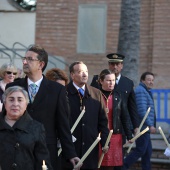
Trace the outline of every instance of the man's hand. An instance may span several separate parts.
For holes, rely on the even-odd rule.
[[[131,144],[135,142],[135,141],[128,140],[127,144],[128,143]]]
[[[153,126],[152,126],[148,129],[150,129],[150,133],[152,134],[156,133],[156,128]]]
[[[77,157],[73,157],[75,158],[70,159],[71,164],[72,162],[73,167],[75,167],[75,165],[81,160]],[[73,170],[80,170],[80,169],[82,165],[82,164],[77,168]]]
[[[134,136],[137,134],[138,130],[138,128],[135,128],[134,131]]]

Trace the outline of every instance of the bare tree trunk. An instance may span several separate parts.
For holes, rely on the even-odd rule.
[[[119,33],[118,52],[121,54],[125,55],[124,67],[123,72],[124,75],[132,79],[133,79],[135,86],[138,84],[138,75],[139,55],[139,48],[140,28],[140,0],[122,0],[121,12],[120,27]]]

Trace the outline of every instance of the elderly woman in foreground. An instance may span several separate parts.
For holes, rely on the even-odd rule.
[[[2,170],[9,170],[13,169],[22,170],[38,170],[42,169],[43,159],[48,167],[48,170],[52,170],[50,162],[49,154],[46,146],[45,137],[45,132],[44,128],[42,124],[32,119],[29,115],[26,110],[29,100],[27,92],[22,88],[18,86],[14,86],[7,89],[4,93],[2,97],[5,108],[5,110],[0,113],[0,166]]]

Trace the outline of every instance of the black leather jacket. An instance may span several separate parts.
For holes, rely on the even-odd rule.
[[[118,90],[114,90],[112,94],[113,96],[113,133],[116,134],[122,134],[124,129],[124,131],[126,136],[129,141],[132,137],[132,133],[130,125],[130,118],[127,111],[127,107],[125,102],[123,101],[123,97],[122,97],[120,92]]]

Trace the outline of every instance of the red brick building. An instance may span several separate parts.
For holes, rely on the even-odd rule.
[[[36,25],[36,43],[41,45],[49,52],[54,55],[62,56],[68,64],[72,63],[73,61],[80,60],[84,61],[87,65],[89,70],[89,81],[91,83],[92,75],[100,73],[101,70],[107,67],[107,62],[105,57],[107,53],[113,52],[117,52],[117,47],[119,31],[121,0],[52,0],[37,0]],[[170,58],[169,60],[170,52],[170,16],[169,12],[170,8],[170,1],[166,0],[141,0],[140,38],[140,43],[139,78],[141,73],[145,71],[151,71],[157,75],[155,81],[155,88],[170,88],[170,78],[169,74],[170,70]],[[78,25],[80,21],[80,13],[79,12],[81,5],[95,5],[103,5],[104,12],[106,13],[106,23],[104,31],[105,31],[105,37],[104,50],[99,53],[86,53],[79,51],[78,46]],[[68,69],[66,66],[66,72]]]

